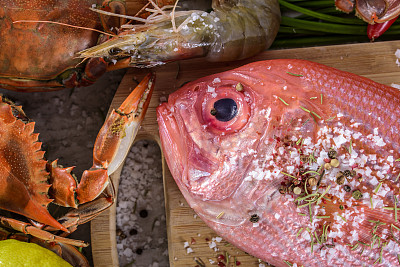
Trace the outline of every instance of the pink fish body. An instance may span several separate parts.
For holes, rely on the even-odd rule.
[[[272,60],[252,63],[233,70],[209,76],[187,84],[169,96],[168,102],[161,104],[157,111],[162,147],[170,170],[180,190],[189,204],[207,225],[232,244],[274,266],[358,266],[378,264],[392,266],[399,264],[400,216],[399,208],[400,140],[400,91],[359,76],[312,62],[301,60]]]

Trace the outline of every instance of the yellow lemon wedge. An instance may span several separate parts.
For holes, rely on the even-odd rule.
[[[43,267],[72,267],[71,265],[56,254],[55,253],[36,244],[24,242],[12,239],[0,241],[0,266],[3,267],[34,267],[38,266]]]

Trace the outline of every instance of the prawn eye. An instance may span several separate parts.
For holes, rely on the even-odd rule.
[[[230,98],[223,98],[216,101],[212,110],[211,111],[211,115],[215,116],[215,118],[219,121],[226,122],[231,120],[237,115],[238,111],[237,103],[232,99]]]
[[[109,56],[110,54],[111,56],[119,54],[119,53],[123,51],[119,48],[117,47],[113,47],[109,50],[108,54],[109,52]]]

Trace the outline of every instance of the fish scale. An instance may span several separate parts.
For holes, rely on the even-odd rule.
[[[400,117],[400,113],[396,106],[400,103],[399,94],[399,90],[380,84],[374,82],[368,79],[356,75],[338,71],[329,67],[327,71],[331,71],[333,76],[337,76],[337,80],[343,79],[346,83],[342,82],[343,86],[339,88],[333,88],[338,90],[332,90],[331,83],[328,78],[325,84],[329,86],[319,88],[323,94],[327,94],[327,96],[334,98],[334,102],[338,110],[342,111],[347,110],[349,115],[354,119],[361,121],[365,124],[368,122],[370,126],[369,131],[379,126],[381,131],[394,133],[399,132],[399,127],[395,125],[385,124],[381,124],[374,123],[380,119],[387,122],[389,117],[397,116],[398,121]],[[317,70],[307,67],[302,70],[305,76],[313,76],[313,74],[322,70]],[[396,141],[392,144],[400,143],[399,135],[391,136],[391,140]],[[379,103],[385,102],[385,108]],[[379,113],[375,112],[379,106]],[[359,96],[361,96],[361,100],[358,100]],[[349,82],[349,78],[354,80],[350,81]]]
[[[400,251],[397,241],[399,233],[391,232],[391,227],[399,222],[395,220],[394,197],[399,188],[396,177],[400,170],[399,166],[395,161],[399,156],[398,113],[395,107],[400,103],[400,91],[359,76],[309,61],[288,59],[255,62],[233,70],[205,77],[187,84],[169,96],[168,102],[160,105],[157,110],[161,142],[166,155],[167,163],[178,186],[189,204],[210,227],[229,242],[241,249],[275,266],[287,266],[286,261],[306,266],[353,266],[370,265],[381,262],[385,267],[399,263],[397,256]],[[250,114],[246,121],[242,115],[247,109],[238,109],[238,116],[230,122],[220,122],[203,108],[225,97],[228,93],[235,101],[244,97]],[[211,147],[200,151],[201,157],[215,160],[215,165],[202,166],[190,164],[191,151],[185,148]],[[318,188],[306,185],[310,177],[300,174],[301,168],[319,174]],[[337,151],[338,166],[326,165],[330,161],[327,152],[331,149]],[[297,183],[303,197],[315,193],[314,201],[308,202],[313,197],[307,197],[297,201],[293,188]],[[355,175],[345,179],[343,185],[336,180],[346,170],[354,170]],[[328,241],[318,244],[314,232],[322,239],[322,230],[328,225],[326,233]],[[312,151],[316,161],[301,161],[300,156],[311,155]],[[249,221],[252,214],[260,216],[256,225]],[[243,88],[242,92],[235,92],[238,82]],[[227,176],[221,166],[226,166],[230,171]],[[207,87],[215,88],[211,98]],[[190,134],[184,131],[190,121]],[[196,172],[204,175],[194,177],[190,174]],[[391,206],[392,210],[386,210],[382,208]],[[304,232],[296,237],[302,227]],[[344,185],[349,187],[350,191],[344,190]],[[316,216],[329,216],[325,219]]]

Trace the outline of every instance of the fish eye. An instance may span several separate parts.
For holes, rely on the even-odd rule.
[[[238,111],[237,103],[232,99],[230,98],[222,98],[224,99],[220,99],[215,102],[214,101],[214,106],[210,113],[219,121],[226,122],[231,120],[237,115]]]
[[[113,47],[109,50],[108,54],[109,52],[109,55],[113,56],[118,54],[123,51],[119,48],[117,47]]]
[[[246,125],[251,114],[250,102],[252,98],[248,92],[236,90],[234,83],[233,85],[224,85],[220,87],[214,88],[209,87],[201,99],[198,100],[199,106],[201,106],[201,121],[204,126],[207,126],[207,129],[215,133],[222,133],[226,134],[239,131]]]

